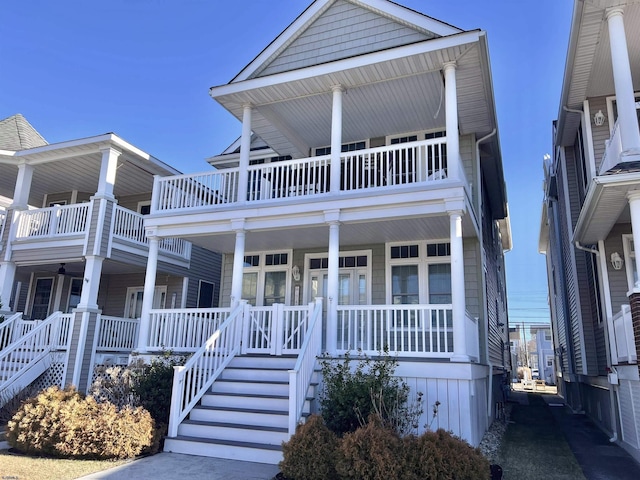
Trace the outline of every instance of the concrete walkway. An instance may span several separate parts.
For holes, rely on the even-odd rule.
[[[144,458],[107,470],[91,474],[80,479],[81,480],[97,479],[108,480],[174,480],[179,479],[202,480],[270,480],[280,471],[276,465],[272,465],[233,460],[229,460],[170,453],[162,453]]]
[[[563,399],[558,395],[541,393],[542,397],[549,407],[560,432],[564,435],[570,448],[582,470],[586,480],[640,480],[640,464],[621,447],[614,443],[609,442],[609,438],[588,419],[586,415],[573,413],[565,404]],[[540,393],[542,392],[531,392],[513,391],[510,396],[510,400],[524,405],[528,405],[527,393]]]

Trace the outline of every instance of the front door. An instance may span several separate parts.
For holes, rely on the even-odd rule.
[[[140,318],[141,314],[143,299],[144,287],[129,287],[127,290],[127,297],[124,315],[127,318]],[[155,288],[152,309],[160,309],[165,307],[167,286],[156,286]]]
[[[44,319],[48,316],[53,284],[53,278],[38,278],[36,281],[31,315],[32,319]]]

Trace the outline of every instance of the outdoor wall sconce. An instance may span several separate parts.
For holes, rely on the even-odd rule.
[[[300,270],[298,266],[296,265],[294,265],[292,269],[292,276],[295,282],[300,280]]]
[[[622,268],[623,264],[623,260],[619,253],[615,252],[611,254],[611,264],[614,269],[615,270],[619,270]]]
[[[596,126],[600,126],[604,125],[606,118],[602,111],[600,110],[593,116],[594,123]]]

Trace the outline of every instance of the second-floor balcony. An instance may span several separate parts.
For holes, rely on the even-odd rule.
[[[14,240],[23,244],[40,240],[59,241],[74,239],[85,239],[90,233],[92,202],[27,210],[18,212]],[[145,235],[144,224],[144,216],[138,213],[116,205],[114,209],[110,235],[114,240],[114,244],[125,243],[139,247],[143,251],[148,249],[148,240]],[[161,253],[175,256],[184,259],[189,259],[191,244],[183,239],[167,238],[160,242],[159,249]],[[0,229],[2,228],[4,216],[0,216]]]
[[[319,195],[377,191],[381,194],[409,186],[436,184],[452,177],[464,176],[462,169],[454,175],[449,171],[447,160],[446,137],[342,153],[340,157],[340,182],[337,188],[331,185],[331,159],[329,155],[248,166],[246,192],[240,188],[242,173],[240,168],[232,168],[204,173],[192,174],[155,178],[152,203],[153,213],[228,206],[245,202],[251,204]]]

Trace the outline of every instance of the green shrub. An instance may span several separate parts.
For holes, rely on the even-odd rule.
[[[409,388],[402,379],[393,375],[398,364],[397,359],[390,357],[386,352],[379,358],[374,360],[366,356],[360,357],[356,366],[352,368],[351,359],[348,353],[341,360],[324,359],[320,362],[324,381],[319,400],[321,413],[328,427],[339,436],[352,432],[364,424],[371,414],[376,414],[386,426],[402,434],[408,433],[418,427],[417,421],[422,413],[421,400],[422,394],[418,394],[416,401],[412,405],[408,402]]]
[[[160,358],[154,358],[149,364],[145,364],[133,370],[132,387],[133,394],[137,397],[139,404],[145,408],[151,415],[157,424],[167,425],[169,421],[174,366],[184,365],[187,359],[185,355],[176,355],[169,351],[165,351]]]
[[[345,434],[340,444],[336,468],[340,479],[347,480],[382,480],[401,479],[403,464],[403,442],[399,435],[393,430],[382,425],[381,419],[373,415],[366,425],[353,432]]]
[[[419,436],[408,436],[403,439],[404,446],[403,450],[404,472],[403,480],[488,480],[490,476],[490,469],[489,462],[485,459],[477,448],[473,448],[465,441],[442,429],[435,431],[428,431]]]
[[[335,470],[335,457],[338,441],[336,435],[328,429],[321,416],[313,415],[307,419],[306,423],[298,425],[295,433],[288,442],[283,442],[283,459],[279,465],[282,473],[288,478],[299,480],[324,480],[337,478]]]
[[[11,446],[26,453],[62,457],[106,459],[106,458],[129,458],[134,457],[150,449],[153,439],[154,423],[149,413],[141,408],[133,409],[129,407],[119,410],[113,404],[107,403],[98,403],[93,397],[85,397],[71,387],[61,390],[57,387],[50,387],[24,403],[8,424],[7,439]]]

